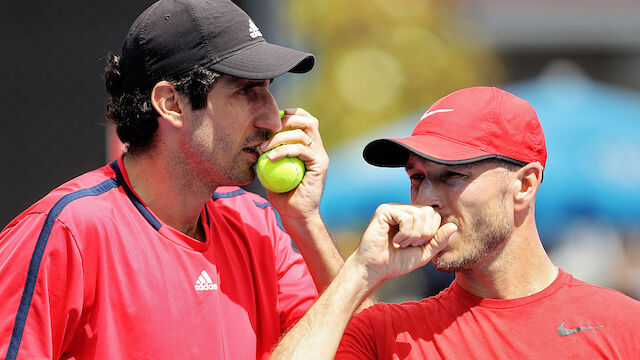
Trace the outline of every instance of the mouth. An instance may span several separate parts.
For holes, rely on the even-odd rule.
[[[263,133],[257,133],[245,139],[244,145],[247,145],[241,149],[246,153],[251,155],[257,162],[257,159],[261,153],[258,146],[264,142]]]
[[[258,146],[250,146],[252,147],[247,147],[243,148],[243,150],[244,152],[252,155],[257,161],[257,159],[260,154],[259,149],[258,151]]]

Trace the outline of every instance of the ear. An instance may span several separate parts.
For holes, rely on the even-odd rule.
[[[182,127],[184,123],[183,116],[183,111],[185,104],[184,99],[175,88],[174,85],[167,81],[160,81],[153,87],[151,95],[151,101],[152,105],[158,113],[160,117],[168,121],[169,124],[176,127]]]
[[[534,203],[538,188],[542,180],[543,168],[541,164],[537,162],[533,162],[526,165],[517,171],[516,171],[515,176],[517,189],[514,195],[514,211],[520,211],[527,210]]]

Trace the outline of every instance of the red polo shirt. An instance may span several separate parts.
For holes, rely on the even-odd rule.
[[[12,221],[0,234],[0,353],[7,358],[164,359],[236,359],[265,358],[284,330],[295,322],[308,308],[317,296],[317,291],[300,254],[296,252],[268,202],[260,197],[236,187],[220,188],[202,209],[201,217],[207,241],[199,242],[162,223],[132,190],[121,160],[81,176],[57,188]]]

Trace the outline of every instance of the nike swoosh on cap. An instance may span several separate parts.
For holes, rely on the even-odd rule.
[[[453,109],[438,109],[436,110],[435,110],[428,112],[423,115],[421,119],[423,119],[434,114],[444,112],[451,112],[455,110]]]

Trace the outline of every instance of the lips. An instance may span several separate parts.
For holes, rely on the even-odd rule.
[[[259,154],[258,147],[256,146],[252,146],[254,147],[247,147],[243,148],[243,151],[248,152]]]
[[[243,147],[243,151],[252,155],[253,156],[255,156],[256,160],[261,153],[258,146],[264,142],[262,136],[256,136],[258,135],[250,137],[243,143],[248,146]],[[264,134],[259,134],[262,135]]]
[[[244,152],[250,156],[252,162],[257,162],[257,161],[259,157],[260,153],[257,146],[253,146],[249,147],[245,147],[243,148],[243,152]]]

